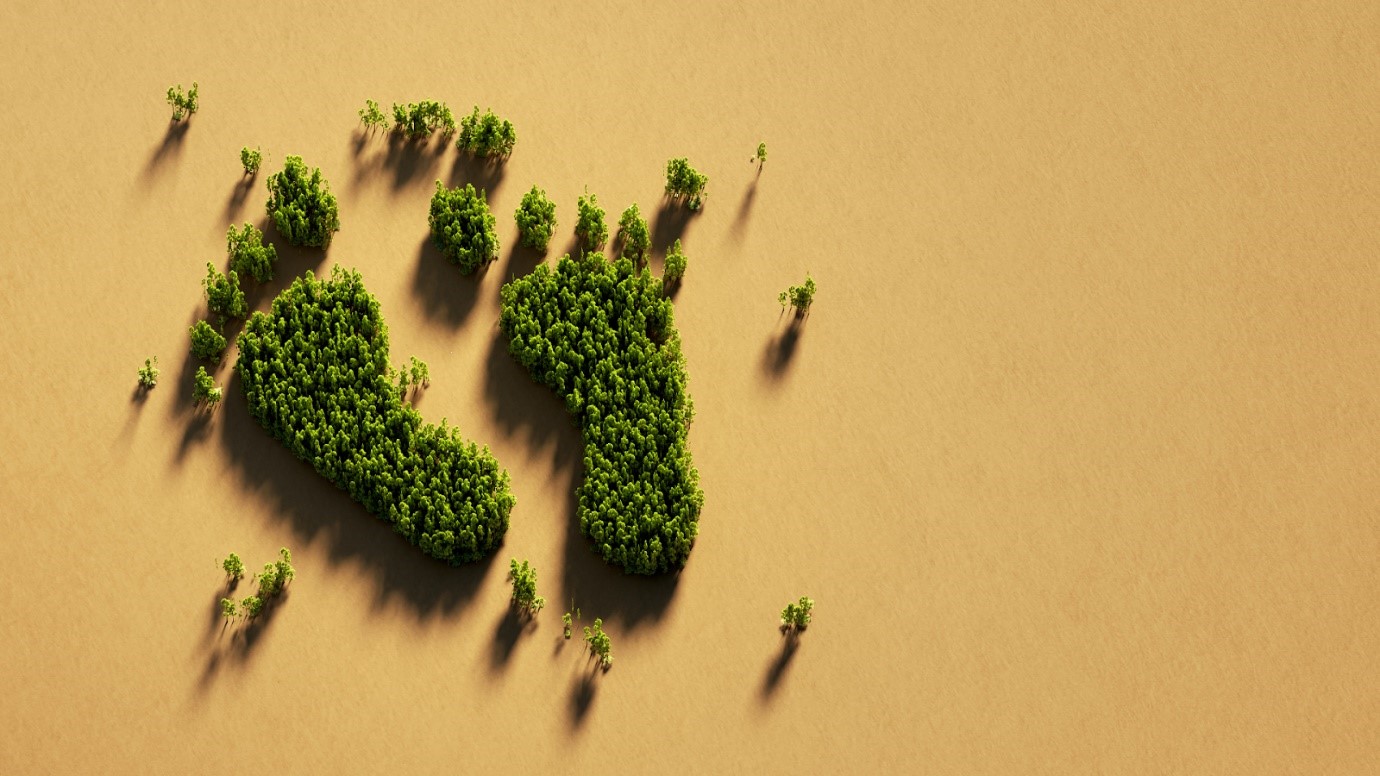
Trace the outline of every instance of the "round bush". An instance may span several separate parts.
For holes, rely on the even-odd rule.
[[[450,262],[458,265],[463,274],[469,274],[498,257],[499,245],[495,230],[495,219],[489,210],[484,192],[478,191],[469,183],[464,188],[448,189],[438,180],[436,192],[431,200],[429,222],[433,243]]]
[[[525,194],[515,214],[515,220],[518,226],[523,246],[542,251],[546,250],[556,227],[555,204],[546,196],[545,192],[534,185],[530,191]]]
[[[269,176],[267,184],[270,195],[267,204],[267,211],[280,234],[292,245],[312,247],[326,247],[333,233],[340,229],[337,203],[318,167],[309,169],[298,156],[287,156],[282,172]]]

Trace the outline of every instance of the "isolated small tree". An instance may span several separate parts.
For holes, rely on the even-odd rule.
[[[687,258],[681,248],[681,241],[676,239],[666,254],[664,265],[663,281],[664,285],[674,285],[682,279],[687,267]]]
[[[208,374],[204,366],[200,366],[194,376],[194,387],[193,396],[194,402],[206,405],[209,409],[214,409],[219,403],[222,397],[222,389],[215,385],[213,378]]]
[[[258,583],[259,597],[265,601],[275,598],[283,591],[287,583],[295,577],[295,570],[291,563],[291,552],[285,547],[280,549],[279,560],[272,563],[265,564],[264,569],[256,578]]]
[[[530,616],[537,614],[545,605],[545,599],[537,594],[537,577],[535,569],[525,560],[520,563],[515,559],[511,559],[508,577],[512,584],[512,602],[521,611]]]
[[[272,279],[277,256],[275,247],[270,243],[263,243],[263,233],[251,223],[246,223],[238,231],[234,225],[230,226],[227,233],[227,247],[230,269],[243,276],[252,276],[256,281],[263,283]]]
[[[598,250],[604,245],[608,237],[608,229],[604,221],[605,211],[597,204],[597,198],[595,194],[586,193],[577,199],[577,211],[578,215],[575,233],[580,240],[585,250]]]
[[[806,629],[812,620],[812,610],[814,603],[812,599],[802,595],[797,602],[789,603],[782,611],[780,616],[782,629],[792,633],[797,633]]]
[[[409,371],[413,386],[429,387],[429,368],[426,362],[420,360],[413,356],[410,359]]]
[[[247,147],[242,147],[240,154],[240,158],[245,175],[251,176],[255,176],[260,168],[262,160],[262,152],[257,148],[252,150]]]
[[[708,178],[691,167],[686,158],[676,158],[668,161],[666,168],[666,195],[672,198],[684,201],[691,210],[699,210],[706,195]]]
[[[495,219],[489,209],[485,193],[476,190],[472,184],[466,184],[464,188],[448,189],[438,179],[435,193],[431,201],[429,221],[433,243],[450,262],[458,265],[463,274],[471,274],[482,266],[496,259],[499,251],[499,243],[495,229]]]
[[[569,640],[572,636],[573,622],[579,619],[581,615],[579,608],[575,607],[573,598],[572,598],[570,610],[567,610],[562,617],[564,639]]]
[[[220,598],[220,606],[222,617],[228,620],[232,620],[238,616],[238,608],[236,603],[233,599],[227,598]]]
[[[203,288],[208,304],[209,309],[224,318],[243,318],[247,312],[247,302],[244,294],[240,287],[238,275],[234,268],[225,274],[219,273],[209,261],[207,267],[208,273],[203,282]]]
[[[778,300],[784,309],[788,306],[795,308],[797,316],[802,316],[807,313],[813,301],[816,289],[815,283],[811,277],[807,275],[804,284],[800,286],[791,286],[778,295]]]
[[[266,208],[278,231],[292,245],[315,247],[328,246],[332,234],[340,228],[337,202],[318,168],[308,168],[300,156],[287,156],[282,171],[269,176],[267,186],[270,194]]]
[[[157,356],[145,360],[145,365],[138,370],[138,381],[139,385],[142,389],[149,390],[156,387],[160,371],[157,366]]]
[[[584,626],[584,638],[590,651],[599,657],[602,667],[607,670],[611,666],[613,659],[611,648],[611,642],[607,634],[602,630],[602,619],[596,617],[593,626]]]
[[[765,142],[760,142],[757,147],[755,155],[749,162],[755,161],[758,165],[760,170],[766,161],[767,155],[767,147]]]
[[[244,616],[248,619],[254,619],[260,614],[264,606],[264,601],[259,595],[254,595],[243,598],[240,605]]]
[[[244,573],[244,565],[238,554],[231,552],[221,564],[224,571],[231,580],[237,580],[242,578]]]
[[[620,218],[618,235],[622,241],[622,256],[631,260],[639,265],[645,261],[647,252],[650,245],[650,236],[646,220],[641,217],[638,206],[635,202],[623,212]]]
[[[172,122],[179,122],[189,117],[199,109],[198,94],[198,84],[194,82],[192,88],[184,93],[181,84],[169,88],[167,92],[167,102],[172,106]]]
[[[369,132],[377,128],[386,128],[388,122],[387,118],[380,109],[378,103],[372,100],[366,100],[366,106],[358,112],[361,121]]]
[[[556,228],[555,203],[548,198],[543,190],[534,185],[523,197],[515,214],[515,220],[518,226],[522,245],[541,251],[545,251]]]
[[[505,119],[501,119],[488,109],[481,116],[477,104],[469,116],[462,117],[456,147],[477,156],[492,157],[506,157],[511,154],[516,142],[516,133],[513,124]]]
[[[195,357],[210,361],[218,361],[226,348],[227,340],[206,321],[202,320],[190,327],[191,352]]]
[[[567,611],[562,616],[564,638],[567,640],[571,639],[573,621],[571,612]]]

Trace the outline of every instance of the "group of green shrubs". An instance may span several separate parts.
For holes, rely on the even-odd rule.
[[[455,135],[458,127],[457,148],[477,156],[492,157],[506,157],[511,154],[517,139],[514,124],[486,109],[481,115],[477,104],[470,115],[462,116],[458,124],[446,103],[430,100],[424,100],[418,103],[392,104],[393,131],[410,139],[424,138],[438,132],[444,137]],[[366,100],[365,107],[358,112],[361,123],[370,131],[387,127],[388,119],[375,100]]]
[[[484,265],[497,259],[500,245],[495,230],[496,221],[489,209],[485,192],[468,183],[462,188],[448,189],[439,179],[431,202],[428,222],[433,243],[446,259],[459,267],[463,274],[471,274]]]
[[[661,283],[645,269],[638,271],[628,259],[607,262],[599,253],[581,259],[561,258],[554,269],[544,265],[502,287],[500,328],[509,339],[509,352],[528,369],[535,380],[557,391],[583,432],[585,476],[577,494],[580,529],[605,559],[633,573],[650,574],[682,568],[696,539],[703,496],[686,442],[693,411],[686,389],[687,377],[670,301],[662,297]]]
[[[268,606],[280,596],[295,575],[290,549],[280,548],[278,561],[266,564],[263,571],[254,577],[258,587],[256,595],[247,596],[237,603],[233,598],[225,597],[220,599],[221,614],[229,621],[241,616],[249,620],[256,618]],[[227,576],[227,582],[232,588],[244,574],[244,564],[236,553],[230,553],[221,565]]]
[[[277,440],[427,554],[453,564],[477,560],[492,551],[505,535],[513,502],[508,477],[488,450],[462,440],[455,428],[425,424],[416,410],[404,403],[390,376],[388,333],[376,299],[366,289],[359,274],[336,266],[329,281],[317,279],[308,271],[274,300],[271,314],[254,313],[239,336],[237,364],[250,414]]]
[[[195,81],[190,90],[184,92],[183,87],[179,84],[173,87],[169,87],[167,91],[167,101],[172,108],[171,120],[175,123],[180,122],[196,113],[199,108],[199,86]]]
[[[270,176],[267,182],[269,193],[267,211],[279,233],[292,245],[311,247],[327,247],[332,234],[340,229],[337,201],[318,168],[308,169],[300,156],[287,156],[283,170]]]

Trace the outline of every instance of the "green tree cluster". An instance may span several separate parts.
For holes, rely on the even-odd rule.
[[[172,108],[172,122],[179,122],[196,113],[199,107],[198,94],[198,85],[195,81],[190,90],[184,93],[181,83],[167,90],[167,101]]]
[[[214,379],[208,374],[204,366],[199,366],[194,376],[193,396],[194,402],[213,409],[218,405],[222,398],[223,393],[221,388],[215,385]]]
[[[381,111],[377,102],[372,100],[366,100],[366,106],[358,112],[361,121],[364,125],[366,130],[370,130],[386,128],[388,122],[385,114]]]
[[[300,156],[287,156],[282,172],[271,175],[266,183],[270,194],[266,208],[278,231],[293,245],[313,247],[324,247],[328,245],[332,234],[340,229],[337,201],[318,168],[308,168]]]
[[[274,275],[274,266],[277,259],[276,248],[270,243],[263,243],[263,233],[251,223],[246,223],[239,230],[232,224],[227,231],[227,250],[229,257],[229,268],[241,276],[251,276],[260,283],[268,282]]]
[[[686,158],[675,158],[668,161],[666,168],[666,195],[672,198],[684,201],[691,210],[700,210],[706,191],[708,178],[691,167]]]
[[[597,204],[597,198],[595,194],[586,193],[577,199],[577,223],[575,229],[575,234],[580,240],[584,250],[591,251],[601,249],[608,237],[608,229],[605,223],[605,211]]]
[[[389,379],[389,339],[377,299],[367,292],[359,273],[335,266],[329,281],[316,279],[309,270],[274,300],[271,314],[254,313],[237,340],[240,352],[237,364],[250,414],[276,439],[426,553],[451,564],[477,560],[493,550],[505,535],[513,502],[508,477],[488,450],[462,440],[455,428],[425,424],[417,411],[401,401],[397,388]]]
[[[292,556],[290,550],[285,547],[280,549],[279,560],[264,565],[264,569],[256,578],[260,597],[266,600],[270,600],[278,596],[285,588],[287,583],[295,577],[295,570],[291,563]]]
[[[536,615],[545,605],[545,599],[537,594],[537,577],[535,569],[524,559],[520,564],[515,558],[510,560],[510,567],[508,578],[512,584],[512,602],[520,611],[530,616]]]
[[[808,274],[803,284],[799,286],[790,286],[778,295],[778,300],[784,309],[789,305],[795,309],[797,317],[807,313],[812,304],[816,289],[816,284]]]
[[[260,168],[262,161],[262,152],[257,148],[252,150],[247,147],[242,147],[240,154],[240,158],[245,175],[252,176],[256,175]]]
[[[623,212],[620,218],[618,235],[622,242],[622,256],[633,261],[639,266],[646,261],[648,250],[650,246],[650,236],[647,221],[641,217],[638,205],[634,203]]]
[[[145,360],[145,365],[138,370],[138,382],[140,387],[146,390],[156,387],[160,371],[157,366],[157,356]]]
[[[478,156],[493,157],[506,157],[511,154],[516,142],[516,132],[511,122],[505,119],[501,119],[488,109],[481,116],[477,104],[469,116],[462,117],[457,142],[458,148]]]
[[[593,654],[599,657],[601,666],[606,670],[612,665],[613,657],[611,650],[611,641],[607,633],[602,630],[602,618],[596,618],[592,626],[584,626],[584,638],[587,646]]]
[[[447,189],[439,179],[430,205],[429,224],[433,243],[450,262],[459,266],[462,274],[471,274],[484,265],[498,258],[499,244],[495,228],[497,222],[489,209],[485,192],[467,183],[463,188]]]
[[[223,318],[243,318],[247,312],[247,300],[240,286],[238,274],[233,268],[226,274],[219,273],[209,261],[207,267],[207,276],[203,281],[203,288],[209,309]]]
[[[456,125],[452,112],[444,103],[430,100],[424,100],[418,103],[411,103],[404,105],[393,103],[394,130],[410,138],[419,138],[428,136],[439,130],[444,137],[455,133]]]
[[[554,233],[557,222],[555,216],[555,203],[548,198],[543,190],[534,185],[531,190],[524,195],[515,214],[515,220],[519,229],[522,246],[545,252]]]
[[[664,284],[669,286],[680,282],[683,277],[687,267],[687,258],[681,249],[681,242],[677,238],[667,252],[664,263],[663,280]]]
[[[232,581],[237,580],[242,578],[244,574],[244,565],[240,557],[236,553],[230,552],[221,565],[227,576]]]
[[[596,254],[579,260],[564,256],[553,270],[545,264],[502,287],[500,327],[509,338],[509,351],[537,380],[560,395],[581,428],[584,444],[584,477],[578,491],[578,515],[582,532],[606,560],[632,573],[651,574],[682,568],[696,539],[703,496],[686,442],[694,410],[686,389],[687,376],[669,301],[662,296],[660,283],[645,268],[638,272],[626,258],[611,263]]]
[[[218,361],[223,353],[227,345],[226,338],[206,321],[202,320],[190,327],[191,352],[195,357],[210,361]]]
[[[795,633],[806,630],[812,619],[813,600],[803,595],[795,602],[789,603],[782,611],[780,616],[782,629]]]

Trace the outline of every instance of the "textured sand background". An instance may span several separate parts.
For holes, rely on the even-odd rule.
[[[1376,269],[1380,7],[1373,3],[833,3],[392,3],[366,9],[310,4],[6,2],[0,5],[0,233],[0,504],[0,773],[518,772],[1355,773],[1380,771],[1377,608]],[[226,364],[227,402],[204,429],[191,421],[185,329],[198,315],[205,262],[222,265],[228,223],[264,220],[264,178],[294,152],[322,169],[340,198],[342,228],[327,254],[288,250],[259,307],[305,268],[358,267],[384,307],[397,362],[416,353],[434,373],[419,409],[488,444],[512,475],[518,505],[496,561],[453,571],[428,561],[280,448],[249,417]],[[559,203],[554,254],[571,243],[575,197],[588,186],[614,217],[631,201],[657,215],[665,160],[684,154],[711,178],[702,216],[657,220],[657,250],[680,233],[691,264],[676,306],[698,412],[690,441],[707,496],[700,541],[679,579],[626,579],[594,557],[574,526],[571,487],[579,472],[579,441],[560,404],[508,357],[496,330],[498,286],[539,259],[514,245],[513,208],[534,182]],[[481,279],[464,278],[424,245],[432,182],[485,179],[451,149],[420,154],[357,140],[355,111],[368,99],[491,106],[519,127],[517,153],[489,188],[504,251]],[[257,568],[282,544],[295,549],[299,576],[286,603],[250,643],[219,631],[220,556],[235,549]],[[617,664],[586,687],[579,642],[560,642],[559,611],[570,597],[609,623]],[[531,558],[551,607],[526,634],[505,619],[508,556]],[[812,272],[821,290],[802,336],[784,352],[776,292]],[[775,612],[800,593],[818,600],[817,620],[794,653],[783,653]],[[168,134],[167,85],[200,81],[203,107],[184,134]],[[133,401],[136,366],[159,354],[164,380],[145,402]],[[242,189],[237,150],[262,145],[266,169]],[[759,139],[771,148],[760,178],[747,160]]]

